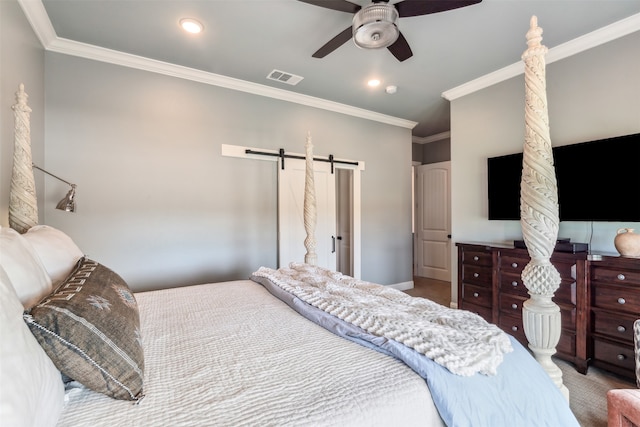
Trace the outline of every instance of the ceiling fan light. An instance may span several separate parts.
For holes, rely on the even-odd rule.
[[[389,46],[395,42],[400,34],[396,24],[399,16],[395,7],[387,4],[374,3],[359,10],[353,17],[352,25],[353,39],[356,45],[362,48],[384,48]]]

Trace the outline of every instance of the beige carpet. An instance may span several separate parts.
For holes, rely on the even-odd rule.
[[[569,389],[570,397],[570,407],[576,416],[579,422],[582,427],[607,427],[607,409],[606,394],[608,390],[620,388],[635,388],[635,384],[632,380],[628,380],[611,374],[594,367],[590,367],[587,374],[583,375],[576,371],[572,364],[558,359],[554,358],[555,363],[560,367],[563,372],[563,383]]]

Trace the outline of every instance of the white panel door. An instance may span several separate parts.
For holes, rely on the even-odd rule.
[[[416,166],[416,187],[417,209],[416,217],[417,247],[417,272],[418,276],[447,281],[451,281],[451,262],[450,239],[451,228],[450,201],[450,161],[432,164]]]
[[[306,233],[304,226],[304,197],[305,175],[305,160],[286,158],[285,163],[285,170],[278,164],[278,218],[279,252],[278,261],[279,267],[286,267],[291,262],[304,262],[306,251],[304,244]],[[316,243],[317,265],[333,270],[336,270],[336,254],[335,247],[336,225],[335,175],[331,174],[330,163],[315,161],[314,166],[315,191],[317,210],[317,221],[315,233]]]

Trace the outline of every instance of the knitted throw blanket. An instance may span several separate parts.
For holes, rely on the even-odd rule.
[[[289,268],[273,269],[262,267],[252,275],[266,278],[285,291],[290,293],[307,303],[356,326],[374,335],[397,341],[413,349],[445,367],[452,373],[463,376],[470,376],[476,374],[495,375],[505,353],[513,351],[508,336],[496,326],[487,322],[476,314],[463,310],[451,309],[424,298],[416,298],[395,289],[345,276],[338,272],[302,263],[292,263]]]

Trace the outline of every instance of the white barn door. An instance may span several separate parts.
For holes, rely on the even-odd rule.
[[[416,224],[417,251],[416,256],[417,260],[417,275],[445,281],[451,281],[451,243],[450,239],[451,229],[450,198],[450,162],[441,162],[433,164],[427,164],[416,167],[416,195],[417,201]]]
[[[305,160],[286,158],[284,171],[278,163],[278,267],[286,267],[291,262],[303,262],[306,251],[304,244],[306,233],[304,226],[304,209]],[[316,240],[317,265],[336,271],[336,188],[335,175],[331,173],[330,163],[315,161],[314,166],[315,191],[317,210],[317,221],[315,234]]]

